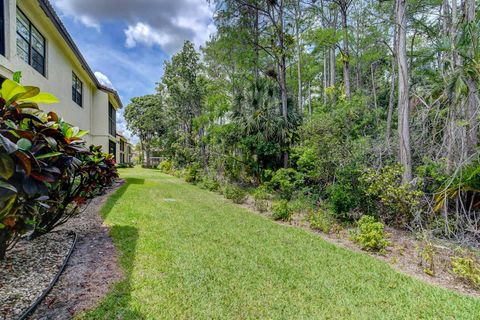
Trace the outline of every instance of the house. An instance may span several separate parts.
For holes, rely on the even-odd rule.
[[[21,83],[40,87],[42,91],[49,92],[55,95],[60,100],[60,104],[41,106],[46,111],[54,111],[67,122],[90,132],[85,138],[87,143],[102,146],[103,150],[116,155],[119,145],[116,135],[116,111],[122,107],[122,103],[116,91],[101,84],[96,77],[48,0],[0,0],[0,82],[12,77],[15,71],[22,71]]]
[[[120,133],[118,132],[117,131],[116,135],[119,146],[117,150],[116,157],[118,163],[123,164],[131,164],[133,163],[132,152],[132,146],[129,142],[127,138]]]

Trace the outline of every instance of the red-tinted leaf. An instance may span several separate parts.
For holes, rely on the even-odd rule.
[[[15,156],[17,157],[25,171],[28,177],[31,173],[32,169],[32,163],[30,158],[28,155],[21,151],[17,151],[16,153],[15,151]]]

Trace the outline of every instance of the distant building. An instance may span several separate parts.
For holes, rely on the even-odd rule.
[[[104,150],[116,155],[119,148],[119,143],[116,136],[116,111],[122,107],[122,103],[116,91],[101,84],[92,71],[48,0],[0,0],[0,82],[12,77],[15,71],[22,71],[22,84],[37,86],[42,90],[56,95],[61,103],[54,105],[41,106],[46,111],[54,111],[71,124],[90,132],[85,138],[88,144],[100,145]]]

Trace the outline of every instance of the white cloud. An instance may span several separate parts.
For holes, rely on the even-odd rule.
[[[96,77],[100,83],[101,84],[107,87],[114,89],[114,87],[112,83],[108,77],[104,74],[98,71],[94,72],[94,73]]]
[[[56,7],[65,15],[70,16],[87,26],[100,30],[101,23],[122,22],[127,26],[124,30],[126,47],[131,48],[141,45],[148,46],[159,46],[166,52],[170,54],[180,49],[185,40],[191,40],[197,47],[203,45],[210,35],[217,30],[212,22],[213,6],[206,0],[90,0],[53,0]]]
[[[148,25],[140,22],[133,26],[130,25],[124,32],[126,36],[126,40],[125,44],[127,48],[133,48],[138,44],[142,44],[146,45],[150,47],[156,44],[162,47],[167,45],[172,42],[172,38],[165,34],[160,33]]]

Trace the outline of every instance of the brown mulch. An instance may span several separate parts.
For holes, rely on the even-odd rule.
[[[426,242],[416,238],[411,232],[390,228],[386,228],[391,245],[387,249],[385,254],[381,254],[363,251],[350,238],[350,229],[342,229],[336,233],[326,234],[320,231],[312,229],[308,221],[308,214],[305,212],[295,214],[290,222],[277,221],[277,223],[293,227],[298,227],[317,234],[327,241],[353,251],[364,253],[381,260],[387,263],[400,272],[414,277],[422,281],[458,292],[464,294],[480,298],[480,291],[460,279],[452,273],[451,258],[458,255],[457,250],[459,245],[438,239],[432,240],[435,252],[434,257],[434,275],[432,276],[425,273],[425,265],[422,265],[421,251]],[[261,213],[255,210],[254,200],[249,196],[242,206],[253,212],[267,217],[271,217],[271,213],[267,212]]]
[[[118,265],[117,251],[109,235],[109,229],[103,223],[100,213],[101,208],[112,193],[124,183],[120,181],[103,195],[93,200],[81,215],[70,220],[60,228],[77,231],[78,238],[76,246],[66,268],[55,286],[40,304],[34,313],[29,319],[49,320],[60,319],[71,319],[75,314],[94,307],[108,292],[113,284],[121,280],[123,274]]]

